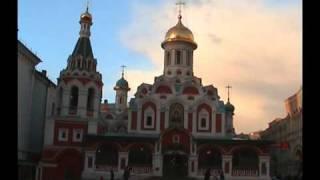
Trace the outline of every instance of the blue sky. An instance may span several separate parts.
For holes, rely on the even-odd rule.
[[[66,66],[67,58],[71,54],[74,47],[79,36],[79,28],[80,30],[79,20],[80,14],[85,11],[86,1],[72,0],[65,1],[65,0],[48,1],[38,0],[20,0],[18,4],[18,38],[36,53],[44,61],[37,66],[38,70],[46,69],[50,79],[56,82],[56,79],[59,75],[60,70]],[[120,65],[124,64],[133,69],[145,69],[152,66],[143,54],[133,52],[123,46],[119,39],[119,31],[127,24],[131,21],[130,6],[138,1],[126,1],[122,0],[116,1],[111,1],[96,1],[89,3],[89,10],[93,16],[93,22],[91,39],[94,55],[98,61],[98,70],[102,73],[103,77],[104,87],[113,86],[121,73]],[[104,93],[103,97],[113,101],[115,96],[112,90],[108,94]],[[148,3],[151,1],[140,0],[139,3]],[[151,3],[157,3],[156,1]]]
[[[195,74],[203,79],[204,84],[212,84],[218,88],[219,95],[225,100],[226,96],[225,86],[229,83],[233,86],[231,99],[236,108],[235,125],[241,132],[249,132],[255,129],[265,128],[269,122],[275,118],[284,116],[284,110],[283,103],[284,99],[296,92],[302,83],[301,46],[301,15],[302,0],[184,0],[187,4],[182,21],[193,31],[198,48],[195,54],[195,60],[194,68]],[[98,62],[98,70],[102,75],[104,84],[102,100],[107,98],[109,102],[114,102],[115,93],[113,87],[121,75],[121,65],[127,65],[127,78],[131,87],[130,96],[135,92],[138,85],[143,82],[152,83],[154,76],[160,75],[162,68],[162,57],[161,40],[165,35],[165,31],[176,23],[175,4],[177,0],[90,0],[89,10],[93,17],[93,25],[91,29],[91,42],[94,55]],[[18,0],[18,38],[44,61],[37,66],[38,70],[46,69],[50,79],[55,83],[61,70],[66,67],[67,59],[72,52],[79,36],[80,26],[79,22],[80,14],[85,11],[87,0]],[[213,36],[221,39],[221,43],[213,43],[207,39]]]
[[[66,66],[67,58],[72,51],[79,36],[79,16],[85,9],[87,1],[83,0],[57,0],[53,1],[35,0],[18,0],[18,39],[24,43],[44,61],[37,66],[38,70],[47,69],[48,77],[55,82],[59,74],[60,70]],[[161,0],[101,0],[92,1],[89,1],[89,10],[93,16],[93,25],[91,29],[91,42],[93,47],[94,55],[98,61],[98,70],[103,74],[104,90],[103,99],[106,98],[113,103],[114,99],[114,92],[104,88],[108,87],[112,87],[120,76],[121,72],[120,65],[125,64],[130,69],[136,69],[143,70],[152,69],[153,65],[144,54],[138,53],[131,50],[121,44],[119,33],[128,24],[132,21],[132,8],[134,4],[141,4],[146,5],[150,4],[155,5],[163,3]],[[270,0],[265,1],[267,5],[275,8],[290,5],[296,5],[300,0]],[[173,7],[176,1],[172,1]]]

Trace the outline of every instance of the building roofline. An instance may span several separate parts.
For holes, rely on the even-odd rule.
[[[41,62],[43,61],[25,45],[19,40],[18,41],[18,51],[20,46],[23,53],[24,52],[32,56],[32,58],[33,56],[32,61],[34,61],[35,65],[36,65]]]
[[[45,80],[51,85],[55,87],[56,87],[58,86],[45,75],[41,72],[37,70],[36,69],[36,74],[37,74],[42,78]]]

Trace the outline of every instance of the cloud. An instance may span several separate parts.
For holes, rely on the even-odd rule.
[[[182,14],[182,21],[193,33],[199,48],[194,52],[194,72],[196,76],[201,77],[205,85],[212,84],[217,88],[222,99],[226,100],[226,91],[225,87],[229,82],[232,87],[231,99],[236,108],[234,120],[236,132],[249,132],[267,127],[267,123],[277,117],[285,116],[283,100],[296,92],[302,83],[302,34],[301,5],[278,8],[267,6],[263,0],[253,0],[233,1],[229,0],[217,1],[198,0],[188,3]],[[136,70],[131,74],[140,78],[129,79],[133,92],[142,81],[152,83],[154,77],[162,74],[163,62],[163,51],[160,46],[168,29],[177,23],[176,10],[171,1],[164,1],[163,4],[155,6],[151,4],[145,5],[133,4],[133,11],[132,22],[125,27],[121,34],[122,43],[128,48],[138,53],[143,53],[155,65],[155,69],[148,72]]]

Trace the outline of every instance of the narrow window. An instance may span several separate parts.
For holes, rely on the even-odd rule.
[[[146,121],[147,126],[151,126],[152,124],[152,117],[151,116],[147,116],[147,123]]]
[[[187,60],[186,58],[187,62],[187,66],[190,66],[191,64],[191,51],[187,51]]]
[[[176,64],[179,65],[181,64],[181,51],[177,50],[176,53]]]
[[[88,92],[87,103],[87,111],[93,111],[94,103],[94,96],[95,92],[93,88],[89,88]]]
[[[206,127],[206,120],[207,119],[203,118],[201,120],[201,127],[204,128]]]
[[[167,66],[171,64],[171,61],[170,52],[166,52],[166,62]]]
[[[71,112],[76,111],[78,104],[78,95],[79,91],[78,87],[74,86],[71,88],[70,102],[70,106],[69,109],[70,107],[69,111]]]

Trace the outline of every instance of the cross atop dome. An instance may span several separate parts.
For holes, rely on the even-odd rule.
[[[181,0],[175,4],[177,5],[179,9],[178,13],[179,11],[178,19],[181,19],[182,18],[181,13],[181,8],[184,4],[185,6],[185,2],[182,2]]]
[[[229,101],[229,89],[231,89],[233,87],[228,84],[226,87],[228,90],[228,103]]]
[[[124,65],[121,66],[122,70],[122,79],[124,76],[124,68],[126,68],[126,66]]]

